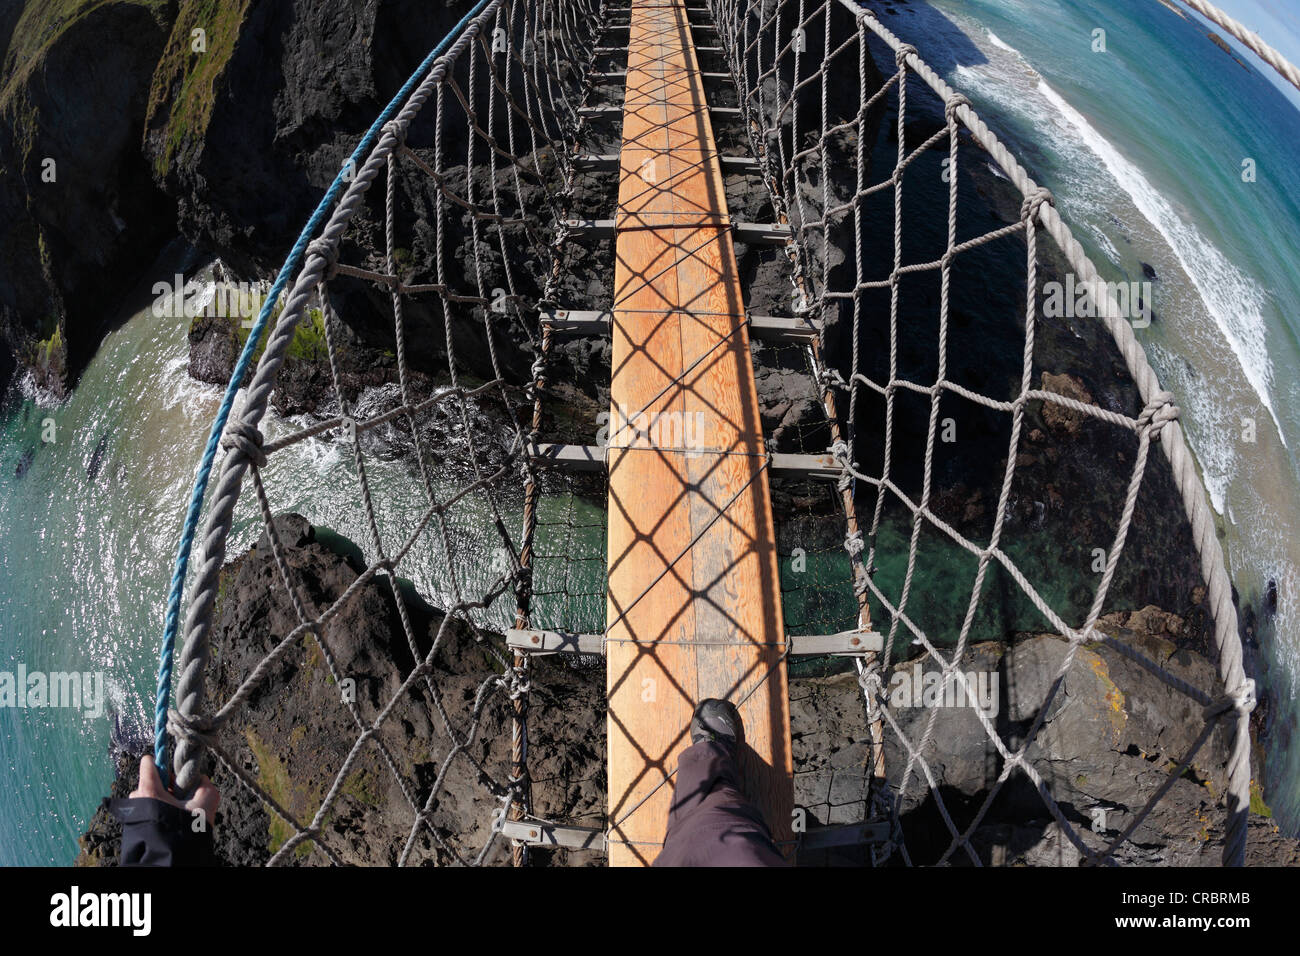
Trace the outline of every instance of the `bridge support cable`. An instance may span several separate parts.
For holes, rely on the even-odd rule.
[[[1204,0],[1181,0],[1182,3],[1226,31],[1258,56],[1294,87],[1300,90],[1300,70],[1255,32],[1248,28],[1215,5]]]

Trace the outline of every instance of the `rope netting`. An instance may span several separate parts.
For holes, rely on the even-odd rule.
[[[603,13],[596,3],[495,0],[485,4],[425,73],[353,175],[336,209],[309,245],[249,383],[243,408],[225,430],[222,459],[188,605],[174,711],[168,715],[178,787],[193,786],[206,750],[274,813],[283,834],[270,863],[288,861],[305,842],[335,864],[343,860],[324,830],[365,751],[377,752],[412,812],[409,834],[393,862],[412,862],[424,844],[461,863],[482,862],[498,838],[499,826],[484,827],[481,846],[451,840],[431,819],[453,761],[468,761],[497,820],[520,814],[527,804],[524,738],[528,665],[508,652],[498,632],[483,629],[488,612],[526,619],[533,561],[544,567],[564,554],[566,531],[592,524],[558,494],[539,510],[537,477],[527,453],[535,401],[529,374],[511,374],[499,344],[510,340],[512,355],[542,352],[537,309],[553,297],[562,272],[567,192],[573,176],[571,142]],[[390,590],[413,666],[397,689],[369,713],[349,694],[333,694],[357,735],[309,819],[300,819],[235,752],[241,742],[231,728],[241,709],[284,675],[278,669],[307,648],[322,661],[333,686],[348,679],[335,659],[331,626],[373,580]],[[290,562],[265,470],[278,452],[321,439],[341,444],[351,458],[355,497],[364,516],[366,565],[340,595],[323,605],[306,594]],[[265,537],[297,618],[226,699],[208,703],[204,690],[219,581],[244,478],[251,478]],[[350,334],[338,312],[341,303],[377,288],[387,300],[394,331],[397,386],[388,402],[361,415],[341,381],[342,345]],[[277,377],[300,324],[321,325],[337,413],[269,442],[260,430]],[[407,441],[423,498],[418,512],[383,530],[368,470],[367,438],[382,428],[396,428]],[[440,572],[454,597],[430,635],[418,634],[410,597],[397,575],[422,539],[431,539]],[[443,738],[427,744],[439,769],[422,787],[384,736],[384,727],[414,694]],[[466,708],[445,699],[434,670],[440,647],[460,631],[483,648],[483,676]],[[473,589],[455,515],[469,505],[498,537],[497,574]],[[443,328],[446,380],[429,386],[409,370],[407,352],[429,344],[410,340],[406,318],[418,308]],[[485,766],[470,752],[488,706],[507,706],[516,721],[508,766]],[[456,446],[431,448],[424,426],[439,415],[454,428]],[[466,379],[464,351],[485,350],[493,373],[487,380]],[[418,181],[424,216],[397,208],[404,180]],[[478,416],[488,402],[497,410],[498,435],[483,428]],[[539,524],[552,545],[534,556],[531,545]],[[525,525],[521,536],[513,528],[522,488]],[[558,595],[545,590],[537,596],[542,607]]]
[[[508,626],[580,633],[605,631],[605,475],[541,468],[532,454],[549,424],[542,403],[564,376],[597,375],[557,352],[547,310],[606,307],[580,274],[600,257],[571,243],[564,221],[600,212],[576,159],[609,146],[586,104],[610,77],[593,66],[623,40],[626,9],[594,0],[489,0],[427,68],[348,179],[341,200],[307,245],[221,447],[225,450],[191,582],[174,708],[167,715],[178,787],[192,787],[209,755],[265,806],[279,832],[270,863],[318,853],[325,862],[347,861],[331,824],[365,788],[356,782],[363,765],[390,777],[411,817],[392,862],[493,862],[504,819],[540,820],[530,793],[529,704],[536,666],[501,638]],[[1134,415],[1034,386],[1039,254],[1046,232],[1085,285],[1099,276],[1050,201],[960,96],[870,14],[844,0],[710,0],[708,7],[743,122],[734,140],[750,143],[778,218],[792,226],[793,240],[778,258],[795,285],[782,313],[806,317],[822,332],[808,341],[755,343],[759,379],[770,376],[782,411],[764,422],[772,451],[833,455],[843,469],[839,482],[773,478],[786,631],[805,635],[873,627],[886,635],[880,655],[800,663],[807,673],[831,675],[847,665],[862,688],[870,784],[841,811],[892,822],[892,837],[873,855],[910,861],[898,814],[909,787],[930,787],[951,839],[943,861],[960,852],[979,863],[969,839],[1004,784],[1017,771],[1033,782],[1052,816],[1089,861],[1102,861],[1135,831],[1165,791],[1161,789],[1104,850],[1079,837],[1027,754],[1078,647],[1101,640],[1135,660],[1204,708],[1205,730],[1169,776],[1172,785],[1221,721],[1235,724],[1224,862],[1242,862],[1249,783],[1247,718],[1251,704],[1228,582],[1209,509],[1172,405],[1123,318],[1102,320],[1142,397]],[[1014,744],[980,716],[1003,769],[972,823],[960,828],[945,807],[930,759],[935,718],[912,740],[892,714],[882,678],[909,644],[924,648],[967,691],[961,658],[979,630],[985,581],[1003,573],[1070,648],[1033,726]],[[1112,429],[1133,447],[1104,570],[1082,614],[1060,610],[1002,539],[1026,416],[1033,402],[1051,404]],[[1206,586],[1223,695],[1192,686],[1096,629],[1124,551],[1144,478],[1167,462],[1186,510]],[[355,739],[303,812],[279,793],[239,715],[270,693],[292,694],[313,675],[343,685],[335,632],[376,585],[390,596],[410,670],[370,701],[333,693],[325,698]],[[366,532],[355,578],[334,591],[305,587],[281,517],[288,494],[266,478],[278,454],[316,442],[342,449],[350,462],[351,488]],[[948,336],[961,262],[1012,237],[1024,241],[1023,361],[1013,395],[986,395],[948,374]],[[960,400],[1008,420],[1006,461],[989,536],[977,541],[940,515],[931,493],[942,402]],[[292,613],[251,668],[228,682],[223,699],[208,701],[223,568],[235,534],[254,523]],[[318,323],[328,363],[332,410],[304,426],[266,433],[268,404],[297,333]],[[947,144],[946,235],[941,255],[912,261],[904,257],[903,176],[925,151]],[[915,612],[915,573],[936,533],[976,568],[953,639],[942,641]],[[361,402],[347,382],[346,349],[357,333],[340,313],[360,303],[392,319],[396,385]],[[997,166],[1024,200],[1013,223],[958,240],[958,188],[974,150]],[[916,273],[939,277],[932,373],[922,378],[900,353],[900,291]],[[419,505],[395,515],[373,488],[377,435],[396,435],[408,452]],[[890,470],[901,446],[898,407],[911,397],[929,405],[918,483]],[[888,178],[868,182],[872,130],[889,102],[897,109],[897,156]],[[454,834],[443,817],[453,768],[474,782],[476,826]],[[418,558],[434,564],[447,599],[430,620],[401,576]],[[907,123],[909,97],[936,97],[944,123],[919,143]],[[477,649],[474,679],[451,685],[438,656],[455,641]],[[432,319],[442,378],[414,371],[408,358]],[[397,723],[428,727],[424,770],[398,751]],[[900,589],[881,586],[874,569],[888,548],[907,556]],[[894,786],[883,773],[883,734],[896,734],[908,759]],[[491,529],[493,560],[465,545],[469,520]],[[891,229],[892,263],[872,257],[863,238]],[[899,549],[885,534],[890,514],[901,507],[909,530]],[[874,81],[872,44],[893,56],[893,75]],[[883,227],[871,204],[892,197],[892,225]],[[509,749],[485,749],[483,735],[509,732]],[[865,348],[873,328],[889,345],[879,355]],[[171,679],[168,664],[160,677],[160,707]],[[514,863],[526,862],[527,847],[512,844]]]
[[[1029,778],[1053,819],[1087,862],[1105,861],[1129,838],[1195,757],[1221,720],[1234,724],[1224,862],[1243,862],[1250,777],[1248,719],[1254,688],[1243,672],[1236,614],[1210,509],[1177,419],[1173,396],[1161,387],[1114,296],[1054,208],[1051,193],[1037,185],[962,97],[870,12],[844,0],[715,0],[711,4],[753,144],[782,216],[793,225],[792,258],[805,312],[822,328],[820,380],[845,406],[846,435],[831,446],[844,471],[839,487],[849,498],[850,533],[844,543],[864,607],[869,601],[885,638],[882,655],[858,664],[871,722],[881,721],[903,746],[907,763],[896,786],[878,786],[875,805],[895,820],[893,849],[908,857],[896,817],[909,786],[929,787],[950,840],[939,862],[961,853],[980,863],[970,839],[1013,773]],[[1114,839],[1100,849],[1084,841],[1055,799],[1029,754],[1080,647],[1103,641],[1202,706],[1205,728],[1159,789]],[[975,638],[977,614],[994,570],[1009,578],[1069,647],[1028,731],[1011,744],[983,712],[979,719],[1002,767],[967,826],[957,826],[939,787],[940,773],[931,766],[938,709],[932,707],[919,738],[910,738],[892,712],[882,675],[895,662],[900,642],[922,647],[970,700],[977,698],[960,663]],[[1022,568],[1004,535],[1028,409],[1042,402],[1107,425],[1133,454],[1103,570],[1083,612],[1067,618],[1043,592],[1043,567]],[[1223,695],[1190,686],[1158,663],[1096,629],[1126,546],[1144,478],[1158,467],[1149,453],[1158,443],[1187,513],[1206,586]],[[1134,415],[1035,386],[1035,332],[1041,320],[1040,246],[1044,233],[1056,244],[1113,340],[1141,397]],[[971,297],[991,295],[979,270],[962,271],[962,262],[1011,235],[1024,238],[1022,367],[1010,395],[986,395],[959,380],[949,348],[956,310]],[[1009,417],[1005,464],[988,537],[973,539],[941,516],[932,497],[941,415],[957,400]],[[954,642],[941,642],[923,615],[913,613],[918,564],[937,540],[971,555],[976,566]],[[940,247],[922,259],[905,256],[904,176],[929,150],[944,148],[945,233]],[[1014,186],[1023,201],[1010,224],[958,239],[959,187],[973,166],[989,163]],[[900,301],[914,276],[938,276],[932,360],[910,363]],[[901,507],[910,531],[901,586],[888,593],[876,581],[876,563],[884,557],[886,512]],[[924,462],[917,481],[899,476],[896,447],[915,437],[898,425],[904,403],[917,398],[926,406],[924,446],[905,448]],[[895,112],[897,149],[888,175],[869,183],[873,125],[889,107]],[[908,110],[920,98],[936,103],[943,121],[917,135]],[[892,230],[892,257],[875,261],[865,249],[872,233]],[[866,330],[886,328],[879,353],[866,354]],[[878,83],[873,48],[882,51],[893,70]],[[858,458],[873,458],[878,467],[866,469]],[[867,441],[880,446],[874,455],[863,451]]]

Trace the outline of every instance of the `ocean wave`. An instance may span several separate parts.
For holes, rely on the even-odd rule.
[[[1115,246],[1105,231],[1092,222],[1085,224],[1088,232],[1110,262],[1116,265],[1121,264],[1121,258]]]
[[[1233,264],[1195,226],[1183,219],[1137,167],[1128,160],[1050,85],[1040,79],[1037,90],[1067,120],[1086,146],[1095,153],[1141,214],[1151,223],[1172,251],[1240,365],[1245,378],[1271,416],[1284,445],[1286,440],[1271,397],[1272,365],[1268,351],[1264,310],[1266,294]]]
[[[991,31],[986,31],[987,39],[996,47],[1010,53],[1014,54],[1019,57],[1022,55],[1017,50],[1003,41],[995,34]]]

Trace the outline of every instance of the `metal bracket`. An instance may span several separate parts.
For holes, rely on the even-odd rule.
[[[574,219],[564,221],[563,225],[569,237],[603,240],[614,238],[616,230],[616,219]]]
[[[806,343],[819,333],[819,327],[806,317],[788,317],[757,315],[751,315],[749,322],[751,335],[755,338],[770,341],[791,341]]]
[[[529,443],[529,455],[535,463],[580,472],[588,472],[603,471],[606,467],[605,455],[607,450],[600,446],[542,443]]]
[[[613,319],[613,312],[608,310],[547,310],[540,313],[541,323],[548,325],[553,333],[583,335],[599,335],[608,333]]]
[[[579,154],[573,158],[573,166],[578,169],[602,171],[608,171],[617,169],[619,165],[619,153],[610,154]]]
[[[607,840],[605,830],[596,828],[562,825],[544,821],[506,820],[501,825],[501,834],[510,840],[537,847],[557,847],[606,852]],[[817,850],[848,846],[886,842],[890,838],[891,828],[888,822],[867,822],[853,824],[818,827],[800,834],[796,842],[800,850]]]
[[[805,850],[813,850],[864,844],[885,843],[891,836],[891,825],[887,822],[867,822],[863,823],[819,827],[811,829],[800,835],[799,848]]]
[[[506,633],[507,646],[515,652],[534,655],[546,655],[560,653],[572,653],[599,656],[604,653],[602,636],[590,634],[572,634],[564,632],[510,628]]]
[[[867,653],[880,653],[885,645],[883,635],[873,631],[846,631],[835,634],[825,635],[800,635],[788,637],[792,656],[861,656]]]
[[[606,849],[606,835],[603,829],[558,825],[547,822],[536,821],[506,820],[501,827],[501,833],[508,838],[531,846],[556,847],[592,850],[603,853]]]
[[[842,472],[839,462],[829,453],[817,455],[772,453],[769,470],[779,477],[788,478],[814,478],[838,480]]]
[[[749,173],[758,174],[762,171],[758,160],[748,156],[718,156],[719,160],[724,172]]]
[[[613,320],[613,310],[545,310],[540,313],[541,322],[549,326],[553,333],[581,335],[603,335],[608,333]],[[768,341],[779,341],[805,343],[817,335],[819,330],[815,324],[807,318],[758,315],[752,315],[747,318],[751,337]]]
[[[554,631],[512,628],[506,631],[506,641],[508,648],[517,653],[535,655],[546,655],[562,653],[602,656],[604,652],[604,640],[601,634],[576,634]],[[849,631],[828,635],[788,635],[786,639],[790,646],[790,656],[858,656],[883,651],[884,639],[879,633],[866,631]]]
[[[789,225],[777,223],[766,224],[744,223],[734,223],[733,230],[737,241],[752,245],[784,245],[791,239],[791,230]]]
[[[576,471],[595,471],[606,468],[608,449],[603,446],[550,443],[530,444],[529,453],[535,462]],[[778,477],[791,478],[839,479],[842,468],[831,453],[817,455],[778,453],[771,453],[769,471]],[[690,452],[701,455],[711,454],[707,449]]]

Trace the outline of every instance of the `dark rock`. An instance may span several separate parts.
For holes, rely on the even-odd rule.
[[[1148,280],[1153,281],[1158,281],[1158,276],[1155,269],[1148,262],[1143,261],[1141,265],[1144,277]]]
[[[86,468],[87,479],[92,482],[96,479],[101,469],[103,459],[106,453],[110,433],[106,431],[99,439],[92,453],[90,461]]]
[[[959,667],[966,674],[997,676],[1001,700],[991,722],[1013,752],[1021,745],[1036,718],[1044,720],[1025,755],[1090,849],[1101,849],[1132,820],[1195,741],[1204,723],[1199,705],[1126,656],[1103,643],[1080,647],[1065,668],[1069,644],[1053,636],[1035,636],[1010,645],[982,644],[969,648]],[[1129,864],[1218,865],[1222,848],[1227,763],[1231,746],[1231,729],[1220,724],[1184,774],[1115,854],[1116,861]],[[960,829],[968,825],[1002,771],[1003,762],[972,706],[901,707],[892,711],[907,737],[918,747],[928,722],[934,721],[930,744],[920,753],[934,776],[935,786]],[[985,865],[1077,865],[1079,849],[1064,837],[1032,783],[1018,770],[1011,775],[973,835],[972,845]],[[1098,629],[1151,659],[1174,676],[1213,695],[1222,692],[1212,662],[1174,643],[1188,629],[1185,620],[1154,607],[1103,617]],[[951,838],[938,816],[936,798],[917,765],[902,797],[901,814],[910,852],[916,862],[935,862]],[[1262,818],[1251,817],[1252,854],[1268,859],[1296,859],[1298,843],[1284,838]],[[938,673],[938,667],[925,655],[894,670],[890,686],[913,687],[919,675]],[[892,785],[902,786],[908,758],[899,741],[886,734],[886,765]],[[1064,678],[1045,714],[1039,714],[1059,674]],[[969,862],[960,850],[951,862]]]
[[[32,447],[25,450],[20,456],[14,470],[14,476],[20,479],[25,476],[35,458],[36,452],[36,448]]]
[[[1044,421],[1051,430],[1057,434],[1068,437],[1076,437],[1088,416],[1084,413],[1050,401],[1043,401],[1041,414]],[[1094,404],[1094,398],[1077,376],[1044,372],[1042,376],[1042,390],[1056,393],[1073,400],[1086,404]]]
[[[210,384],[225,386],[229,381],[242,347],[235,326],[236,320],[227,317],[202,315],[195,318],[188,331],[189,351],[188,373],[192,378]]]
[[[446,619],[402,584],[413,626],[414,650],[404,634],[390,583],[381,576],[360,586],[318,637],[330,651],[328,661],[316,636],[306,636],[270,669],[220,740],[233,760],[303,825],[312,819],[360,733],[341,697],[344,686],[353,686],[362,718],[370,723],[390,700],[397,700],[373,743],[364,747],[341,781],[341,794],[326,820],[323,839],[345,864],[394,864],[410,833],[414,812],[376,743],[387,746],[409,791],[422,803],[447,760],[445,782],[432,808],[433,830],[417,831],[411,863],[445,862],[474,857],[488,840],[492,807],[505,792],[510,762],[510,701],[496,678],[504,658],[502,638]],[[534,806],[544,816],[583,822],[603,814],[604,718],[603,674],[546,659],[535,662],[530,720]],[[257,546],[223,569],[208,680],[208,700],[224,701],[297,621],[264,532]],[[212,775],[224,798],[213,841],[219,860],[230,865],[263,864],[293,831],[222,765]],[[306,519],[288,514],[276,519],[276,531],[302,596],[313,615],[337,601],[358,576],[359,566],[322,543]],[[97,816],[83,842],[86,863],[114,861],[121,831]],[[428,656],[436,641],[430,680],[400,691],[418,657]],[[327,862],[324,853],[304,847],[288,856],[290,865]],[[509,845],[497,839],[486,862],[509,862]],[[539,854],[539,862],[567,863],[566,851]],[[123,772],[114,792],[132,786],[131,773]],[[434,693],[451,720],[446,725],[433,701]],[[600,863],[589,854],[572,862]]]

